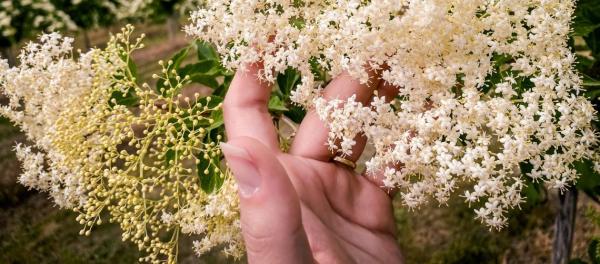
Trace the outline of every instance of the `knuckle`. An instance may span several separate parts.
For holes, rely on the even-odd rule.
[[[246,248],[249,255],[262,255],[267,254],[274,239],[273,235],[265,232],[261,232],[256,226],[242,222],[241,227],[243,232],[245,243]]]

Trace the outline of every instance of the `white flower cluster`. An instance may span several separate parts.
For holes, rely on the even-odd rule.
[[[237,192],[237,187],[232,178],[228,177],[219,191],[202,202],[192,201],[189,207],[183,210],[176,216],[182,228],[182,233],[199,235],[206,234],[201,240],[192,242],[196,254],[201,255],[208,252],[219,245],[226,245],[223,250],[227,255],[231,255],[235,258],[240,258],[244,255],[241,233],[241,226],[239,216],[239,198],[235,195]],[[206,231],[211,229],[211,233]]]
[[[240,233],[238,203],[234,184],[229,173],[221,169],[218,142],[222,136],[218,134],[214,140],[209,134],[215,113],[221,109],[220,98],[202,97],[195,93],[192,99],[183,96],[181,90],[190,77],[181,77],[166,69],[174,62],[162,63],[162,75],[156,75],[165,85],[159,91],[150,88],[148,84],[138,85],[130,53],[143,48],[142,37],[131,43],[133,27],[127,26],[121,33],[113,36],[103,51],[95,49],[75,57],[72,50],[72,40],[55,33],[42,35],[39,43],[29,43],[19,56],[20,64],[10,68],[6,61],[0,61],[0,93],[9,98],[9,105],[0,106],[0,114],[10,119],[24,131],[34,146],[16,145],[17,156],[22,163],[22,173],[19,180],[25,186],[48,192],[59,206],[79,212],[77,219],[83,226],[80,234],[86,235],[108,215],[109,221],[118,223],[123,231],[123,240],[131,241],[147,254],[140,261],[156,263],[163,262],[176,263],[180,236],[187,234],[199,239],[194,247],[197,253],[201,254],[219,245],[224,245],[224,252],[239,259],[244,252]],[[223,182],[222,187],[215,182],[210,192],[201,186],[203,179]],[[136,100],[137,104],[127,105],[119,101],[125,99]]]
[[[32,30],[25,27],[31,27],[39,29],[44,29],[50,31],[61,29],[75,30],[77,26],[65,12],[56,9],[55,5],[49,0],[5,0],[0,3],[0,36],[4,38],[13,38],[18,32],[18,30]],[[13,21],[16,17],[21,17],[17,21]],[[14,28],[18,26],[23,28]]]
[[[92,57],[96,51],[81,55],[79,61],[70,60],[73,38],[64,38],[57,33],[40,36],[40,43],[29,43],[19,56],[21,66],[10,68],[5,60],[0,62],[0,86],[3,94],[9,98],[9,105],[0,106],[0,115],[7,117],[19,126],[38,149],[45,150],[45,154],[32,152],[32,147],[16,146],[17,156],[24,164],[24,171],[19,180],[23,184],[28,187],[48,191],[59,206],[71,208],[77,205],[83,198],[85,191],[76,172],[68,172],[59,167],[51,166],[47,172],[43,166],[45,160],[60,161],[65,157],[52,149],[52,136],[55,129],[55,125],[61,113],[87,93],[92,84]]]
[[[225,66],[231,68],[262,60],[265,67],[262,76],[272,82],[276,75],[291,66],[301,72],[302,80],[292,99],[308,108],[314,107],[331,129],[329,144],[343,154],[349,155],[356,135],[367,135],[377,151],[367,164],[368,172],[385,170],[385,186],[399,188],[404,203],[413,209],[433,198],[445,204],[452,192],[460,188],[470,188],[462,194],[468,202],[475,205],[477,217],[493,228],[500,228],[506,224],[506,211],[519,205],[524,200],[520,193],[528,181],[541,181],[554,188],[565,189],[579,177],[570,164],[581,159],[594,158],[592,149],[597,143],[597,137],[591,127],[591,121],[597,117],[591,103],[580,94],[581,81],[573,69],[575,57],[567,46],[569,25],[574,8],[574,0],[422,0],[416,1],[358,0],[317,1],[264,0],[208,0],[205,8],[195,12],[186,32],[199,38],[214,43],[223,57]],[[363,82],[368,80],[366,68],[383,69],[382,80],[397,86],[399,95],[389,104],[382,98],[375,97],[370,105],[363,105],[351,98],[346,101],[335,100],[328,102],[319,98],[321,83],[316,82],[311,67],[316,64],[333,76],[345,70]]]

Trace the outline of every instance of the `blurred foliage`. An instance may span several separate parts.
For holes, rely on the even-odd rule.
[[[62,29],[63,24],[61,20],[63,20],[55,10],[50,6],[42,1],[36,0],[27,1],[17,0],[4,0],[0,5],[0,19],[4,20],[0,28],[0,48],[4,48],[9,47],[23,40],[34,36],[40,32],[46,30]],[[59,26],[57,27],[57,22]]]
[[[84,0],[80,1],[64,0],[51,0],[51,1],[57,9],[61,10],[67,14],[72,21],[76,24],[79,29],[88,30],[96,27],[105,26],[109,26],[116,22],[116,16],[115,12],[119,5],[118,0]]]
[[[583,84],[586,95],[593,103],[596,111],[600,111],[600,7],[600,1],[594,0],[580,0],[576,9],[572,26],[572,36],[569,42],[572,48],[576,53],[577,62],[576,67],[583,78]],[[578,171],[581,176],[576,187],[598,202],[600,193],[600,175],[593,168],[593,163],[587,159],[574,164],[574,168]],[[597,119],[594,125],[596,129],[600,128]]]

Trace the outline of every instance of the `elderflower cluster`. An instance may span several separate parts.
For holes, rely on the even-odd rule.
[[[231,175],[221,166],[222,154],[218,144],[223,134],[214,118],[222,116],[221,99],[216,97],[184,96],[182,91],[189,82],[189,76],[180,77],[172,67],[173,62],[161,63],[163,71],[155,77],[161,85],[159,89],[150,88],[149,84],[137,85],[135,64],[131,60],[131,53],[143,47],[142,38],[132,39],[133,27],[127,26],[122,32],[112,37],[104,50],[93,50],[75,57],[72,53],[72,40],[55,33],[41,36],[38,44],[30,43],[20,55],[20,65],[10,68],[4,60],[0,65],[0,91],[9,98],[10,104],[0,108],[0,114],[7,117],[20,126],[34,146],[16,145],[17,156],[23,164],[20,182],[29,187],[48,192],[60,207],[69,208],[79,213],[77,219],[83,226],[81,234],[89,235],[94,227],[107,221],[118,223],[123,231],[123,239],[135,243],[145,254],[139,261],[155,263],[164,262],[177,263],[180,237],[186,234],[197,238],[195,249],[199,255],[219,245],[225,245],[224,252],[238,258],[244,253],[239,228],[239,218],[237,198]]]
[[[64,38],[57,33],[40,36],[40,43],[29,43],[19,57],[21,63],[19,67],[10,68],[5,60],[0,63],[0,86],[4,95],[10,100],[8,105],[0,106],[0,114],[10,119],[25,132],[29,140],[35,142],[36,148],[44,150],[53,149],[52,135],[55,130],[55,124],[59,118],[60,113],[66,110],[65,106],[75,102],[85,95],[92,84],[92,65],[93,57],[98,55],[96,51],[81,55],[77,62],[69,58],[73,38]],[[57,205],[64,207],[71,208],[82,201],[85,188],[81,184],[81,178],[74,172],[65,171],[62,167],[50,167],[47,171],[43,166],[45,160],[62,160],[65,156],[57,152],[35,153],[30,146],[17,145],[16,149],[18,158],[23,162],[24,171],[19,180],[23,185],[32,188],[36,188],[50,193]]]
[[[13,38],[18,34],[24,34],[18,30],[31,30],[26,27],[32,27],[40,29],[45,29],[52,31],[65,28],[71,30],[78,28],[70,17],[65,12],[56,9],[55,5],[49,0],[3,0],[0,4],[0,38],[4,38],[8,39]]]
[[[342,155],[350,155],[357,134],[367,135],[377,152],[366,164],[369,173],[384,172],[386,186],[398,188],[405,205],[414,208],[432,199],[445,204],[454,190],[468,188],[462,195],[475,209],[477,217],[494,229],[506,225],[506,212],[523,202],[521,194],[526,182],[539,181],[563,191],[579,177],[571,164],[582,159],[593,159],[597,137],[590,124],[597,116],[590,102],[580,93],[581,81],[574,69],[575,57],[567,45],[574,0],[475,0],[369,1],[209,0],[204,8],[193,13],[187,33],[216,45],[226,67],[235,68],[258,61],[265,63],[262,78],[270,81],[291,66],[303,75],[291,99],[307,108],[314,108],[330,129],[328,145]],[[373,97],[372,102],[364,104],[354,99],[325,101],[320,95],[321,85],[314,73],[315,65],[333,77],[345,70],[365,84],[368,80],[367,68],[381,70],[383,81],[398,87],[398,96],[394,98]]]

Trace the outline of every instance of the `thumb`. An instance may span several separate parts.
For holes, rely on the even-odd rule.
[[[242,232],[247,250],[249,263],[312,263],[312,256],[306,235],[303,228],[302,223],[299,198],[283,167],[279,162],[273,151],[258,141],[248,137],[237,137],[226,143],[221,143],[221,148],[237,182],[240,195],[240,203]]]

